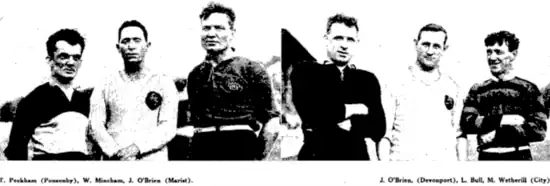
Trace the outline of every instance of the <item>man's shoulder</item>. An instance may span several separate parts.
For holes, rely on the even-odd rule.
[[[27,94],[24,96],[22,98],[20,103],[26,103],[24,104],[19,104],[22,105],[33,104],[33,102],[44,100],[44,98],[49,98],[51,87],[47,81],[46,83],[40,84],[40,85],[36,87]]]
[[[455,81],[453,77],[445,74],[443,74],[442,77],[444,81],[446,86],[450,86],[448,87],[456,90],[454,91],[458,91],[459,87],[459,84]]]
[[[356,68],[357,67],[352,67],[352,68],[359,76],[371,79],[374,78],[372,79],[377,79],[377,76],[372,72],[368,70]]]
[[[231,63],[233,65],[241,67],[256,68],[260,68],[265,69],[265,68],[264,64],[258,61],[254,60],[252,60],[248,58],[241,56],[235,56],[237,57],[233,57]]]
[[[539,91],[537,85],[530,81],[520,77],[516,77],[510,81],[513,83],[519,85],[523,87],[529,91],[529,92],[536,91],[534,90]]]
[[[495,81],[491,79],[488,79],[480,82],[473,83],[475,84],[469,89],[472,91],[479,91],[481,89],[485,88],[490,85]]]
[[[28,93],[26,97],[31,97],[42,96],[46,94],[47,94],[48,91],[50,91],[51,87],[49,83],[47,82],[42,84],[41,84],[33,89],[33,90]]]

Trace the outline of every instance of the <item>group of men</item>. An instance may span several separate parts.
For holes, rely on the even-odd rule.
[[[116,47],[124,62],[124,69],[108,75],[100,85],[95,86],[91,92],[76,89],[72,82],[76,76],[81,64],[86,42],[78,31],[71,29],[62,29],[50,36],[46,44],[48,53],[47,61],[51,69],[51,80],[39,86],[21,100],[16,111],[8,146],[5,151],[5,156],[10,160],[56,160],[150,160],[159,161],[168,160],[167,144],[177,135],[192,138],[190,158],[194,160],[257,160],[263,158],[271,145],[265,143],[275,141],[262,136],[272,137],[273,126],[279,123],[279,113],[274,101],[272,81],[263,64],[236,55],[232,42],[235,32],[234,24],[236,16],[232,9],[218,3],[209,3],[200,14],[202,47],[206,50],[206,58],[190,72],[187,82],[187,89],[189,105],[187,110],[178,110],[179,95],[174,80],[167,76],[149,69],[145,63],[145,56],[151,44],[146,27],[137,20],[126,21],[119,27]],[[185,126],[177,128],[178,112],[185,112],[187,116]]]
[[[328,61],[323,63],[309,63],[296,64],[291,79],[293,90],[293,102],[303,122],[304,144],[297,159],[306,160],[367,160],[398,161],[462,161],[467,159],[468,144],[467,135],[473,134],[477,135],[479,160],[532,160],[530,143],[544,140],[547,127],[546,122],[548,111],[544,108],[543,98],[537,86],[529,81],[513,75],[513,63],[518,53],[519,40],[512,32],[502,31],[489,34],[485,40],[488,64],[493,78],[474,85],[470,90],[466,98],[460,98],[459,87],[451,77],[441,72],[439,66],[440,60],[447,48],[447,32],[441,25],[429,24],[421,28],[414,42],[417,54],[416,62],[408,67],[407,73],[393,76],[393,80],[383,91],[376,76],[368,71],[357,69],[350,63],[359,40],[359,28],[356,18],[340,14],[328,18],[325,37]]]
[[[179,98],[174,81],[167,76],[149,69],[145,63],[145,56],[151,44],[146,27],[136,20],[126,21],[119,27],[116,47],[124,62],[124,69],[110,74],[90,92],[76,89],[72,83],[80,67],[86,40],[76,30],[62,29],[50,36],[46,44],[48,55],[47,60],[51,70],[51,80],[37,87],[19,103],[5,155],[11,160],[70,160],[168,160],[167,144],[177,135],[191,138],[191,160],[256,160],[265,158],[274,141],[275,134],[283,120],[295,127],[300,122],[304,136],[304,144],[298,156],[298,160],[465,160],[467,156],[467,134],[477,134],[479,160],[532,160],[529,143],[544,140],[547,115],[540,91],[533,83],[513,75],[512,69],[518,50],[519,40],[513,33],[502,31],[489,34],[485,40],[487,59],[493,78],[474,85],[464,100],[459,95],[459,87],[451,77],[442,73],[439,68],[440,59],[448,47],[446,30],[438,24],[429,24],[421,28],[415,41],[417,60],[408,67],[408,73],[400,77],[384,91],[376,75],[350,64],[359,41],[359,25],[355,18],[340,13],[328,19],[325,36],[328,62],[296,65],[290,77],[292,92],[291,103],[298,115],[286,116],[276,104],[273,81],[263,64],[238,56],[232,43],[235,32],[235,14],[232,9],[217,3],[211,3],[200,13],[202,46],[206,51],[206,58],[190,72],[187,79],[188,106],[183,110],[178,106]],[[185,112],[185,126],[177,127],[179,112]]]

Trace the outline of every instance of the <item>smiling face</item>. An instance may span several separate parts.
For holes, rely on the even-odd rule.
[[[201,33],[201,42],[202,46],[206,51],[210,53],[215,52],[221,52],[226,50],[229,48],[234,36],[234,29],[232,29],[229,23],[230,21],[229,17],[225,14],[221,13],[213,13],[209,16],[201,21],[202,32]]]
[[[76,76],[79,69],[81,65],[82,48],[79,44],[71,45],[67,42],[63,40],[59,40],[61,41],[57,41],[55,45],[56,49],[53,54],[53,58],[49,57],[50,66],[52,71],[52,75],[56,78],[61,82],[69,82],[73,80]]]
[[[512,68],[512,63],[515,59],[517,54],[517,50],[515,51],[509,51],[508,44],[504,41],[502,45],[500,45],[497,43],[491,46],[487,46],[486,48],[488,64],[490,68],[491,73],[495,76],[508,73]]]
[[[331,25],[329,33],[324,37],[327,41],[327,55],[331,61],[337,65],[342,66],[348,63],[353,57],[353,51],[355,47],[358,42],[358,35],[357,31],[355,27],[349,27],[342,23],[335,23]]]
[[[131,26],[123,29],[120,34],[120,38],[117,47],[119,52],[123,58],[125,63],[133,66],[136,65],[141,65],[145,57],[147,51],[150,44],[145,38],[144,33],[139,27],[135,26]]]
[[[429,70],[435,69],[439,65],[440,59],[447,47],[445,44],[445,38],[446,36],[444,32],[440,31],[435,32],[431,31],[423,31],[420,36],[418,40],[415,41],[417,54],[417,61],[420,66],[424,69]]]

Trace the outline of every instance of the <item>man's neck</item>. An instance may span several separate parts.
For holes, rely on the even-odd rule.
[[[219,52],[207,52],[206,60],[213,63],[213,64],[217,64],[216,65],[223,61],[228,59],[234,56],[234,51],[229,48],[229,47],[223,51]]]
[[[131,63],[125,63],[124,72],[130,79],[140,79],[146,73],[143,73],[147,70],[143,67],[143,62],[142,62],[138,64],[140,65],[128,65]]]
[[[508,71],[506,71],[506,72],[494,75],[493,73],[493,77],[497,79],[495,80],[506,81],[507,81],[514,78],[515,77],[512,72]]]
[[[55,76],[51,78],[51,83],[54,85],[56,85],[63,89],[68,89],[72,88],[72,80],[66,80],[68,81],[58,79],[58,77],[55,77]]]
[[[65,81],[61,81],[57,78],[56,77],[52,77],[51,81],[50,79],[50,84],[54,86],[58,86],[62,91],[68,100],[71,101],[72,95],[74,91],[72,83],[72,80]]]
[[[144,68],[134,69],[129,69],[125,68],[124,71],[125,74],[132,80],[138,80],[144,77],[145,76],[148,69]]]
[[[343,71],[347,66],[347,64],[342,64],[344,65],[336,65],[337,68],[341,71]]]
[[[441,74],[438,68],[427,69],[423,68],[418,64],[411,66],[411,70],[416,79],[420,80],[426,83],[434,82],[440,79],[441,75]]]

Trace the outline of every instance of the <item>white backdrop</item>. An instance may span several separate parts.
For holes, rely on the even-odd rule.
[[[186,77],[190,70],[204,59],[204,52],[200,45],[200,23],[199,14],[202,9],[209,1],[204,0],[184,1],[145,1],[141,0],[105,1],[75,1],[57,0],[37,1],[22,1],[0,2],[0,13],[0,45],[0,87],[4,87],[0,93],[0,104],[6,100],[25,95],[50,75],[45,59],[47,55],[45,43],[50,35],[62,28],[76,28],[86,37],[86,48],[83,55],[83,65],[75,83],[86,87],[93,86],[101,76],[118,69],[122,68],[122,60],[115,47],[119,26],[126,20],[137,19],[147,27],[152,45],[147,56],[146,63],[152,68],[176,77]],[[237,31],[235,44],[238,52],[244,56],[256,60],[267,61],[274,55],[280,55],[280,26],[277,14],[280,5],[275,2],[263,2],[234,0],[217,1],[233,8],[236,13],[236,27]]]
[[[340,0],[319,2],[309,1],[292,1],[293,6],[287,6],[285,12],[293,13],[282,14],[283,26],[289,30],[318,59],[326,59],[325,45],[322,37],[325,32],[327,18],[339,12],[354,16],[359,20],[361,45],[357,55],[353,62],[360,68],[371,70],[378,75],[383,84],[390,78],[400,75],[407,65],[415,62],[416,54],[413,41],[421,27],[429,23],[438,23],[448,30],[450,48],[444,55],[441,65],[443,70],[452,75],[455,80],[461,85],[463,92],[467,92],[473,83],[487,79],[490,74],[487,66],[484,39],[490,33],[502,30],[507,30],[515,33],[520,40],[519,53],[515,66],[517,74],[535,83],[541,88],[550,82],[550,51],[547,46],[550,41],[550,28],[548,22],[550,14],[543,1],[498,1],[494,0],[476,1],[446,1],[424,0],[406,1],[402,0],[380,1]]]

